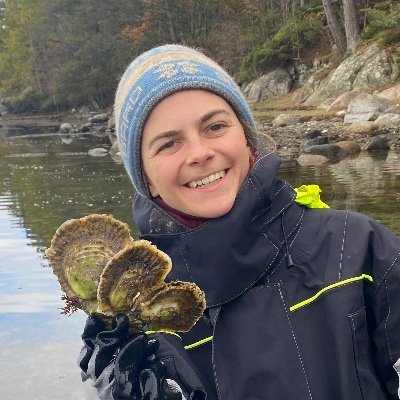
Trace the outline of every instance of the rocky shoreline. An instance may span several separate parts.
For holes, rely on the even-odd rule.
[[[258,118],[258,132],[261,145],[266,150],[273,150],[283,159],[296,159],[301,164],[320,164],[331,161],[336,161],[357,154],[361,151],[400,149],[400,127],[396,126],[388,127],[379,127],[369,123],[345,124],[342,116],[331,116],[314,118],[302,115],[302,110],[292,110],[295,114],[282,114],[276,118]],[[0,124],[7,125],[47,126],[58,125],[58,133],[62,136],[67,135],[92,134],[96,136],[108,136],[110,141],[110,148],[97,148],[89,150],[89,155],[96,156],[103,156],[109,153],[114,159],[118,152],[118,146],[116,141],[115,126],[111,110],[99,114],[91,113],[80,114],[72,113],[52,115],[10,116],[0,118]]]
[[[261,122],[259,125],[259,135],[261,143],[267,150],[275,147],[275,151],[283,158],[296,158],[300,163],[313,164],[320,164],[329,160],[334,161],[345,158],[361,151],[380,151],[378,150],[400,149],[400,129],[396,127],[383,127],[374,129],[362,130],[361,126],[358,132],[351,132],[350,127],[344,124],[342,118],[334,118],[319,120],[311,120],[283,127],[274,127],[272,122]],[[342,146],[345,152],[341,152],[335,157],[329,147],[337,145]],[[299,159],[300,155],[310,154],[306,161]],[[321,155],[327,158],[327,160],[311,156]],[[271,137],[275,143],[271,143]]]

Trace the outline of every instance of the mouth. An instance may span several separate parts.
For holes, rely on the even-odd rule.
[[[188,187],[192,189],[197,188],[203,188],[207,187],[223,178],[226,174],[227,170],[221,170],[208,176],[198,180],[191,181],[184,185],[184,186]]]

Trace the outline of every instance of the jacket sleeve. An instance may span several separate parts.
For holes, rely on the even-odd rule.
[[[369,245],[365,263],[366,273],[370,273],[373,277],[374,283],[370,291],[366,291],[367,321],[371,341],[374,349],[377,372],[390,395],[390,399],[400,399],[400,393],[399,381],[400,375],[400,239],[377,222],[368,219],[371,228],[369,232]]]

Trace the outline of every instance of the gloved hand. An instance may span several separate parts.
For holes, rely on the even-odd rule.
[[[129,321],[127,315],[119,314],[114,317],[111,330],[106,331],[104,323],[92,315],[88,317],[82,337],[84,344],[78,359],[78,364],[83,372],[83,377],[92,379],[93,385],[97,390],[100,400],[137,400],[141,399],[150,400],[183,400],[182,392],[177,384],[165,378],[166,374],[166,368],[163,363],[156,358],[154,354],[158,347],[158,340],[149,340],[145,332],[129,336]]]

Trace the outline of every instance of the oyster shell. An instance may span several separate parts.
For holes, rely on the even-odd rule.
[[[152,330],[171,330],[183,332],[188,331],[201,316],[205,308],[205,301],[203,292],[193,283],[176,281],[167,284],[164,280],[172,267],[170,257],[146,240],[139,240],[131,244],[110,259],[101,276],[98,292],[99,307],[97,311],[105,315],[112,315],[117,312],[124,312],[129,316],[131,323],[139,331],[145,326]]]
[[[83,218],[66,221],[57,229],[50,246],[45,253],[49,260],[62,288],[70,302],[87,313],[96,315],[110,326],[112,317],[119,312],[125,312],[130,320],[131,332],[137,332],[147,328],[154,330],[168,330],[182,332],[188,331],[197,321],[206,307],[204,293],[193,283],[177,281],[166,283],[165,279],[172,266],[170,257],[146,240],[135,240],[131,238],[127,224],[106,215],[92,214]]]
[[[45,254],[50,261],[54,273],[57,277],[62,289],[70,299],[74,300],[77,307],[88,313],[94,312],[97,308],[97,291],[101,273],[111,257],[133,241],[130,235],[128,225],[108,215],[92,214],[79,219],[72,219],[65,222],[58,228],[52,239],[50,248],[46,249]]]

